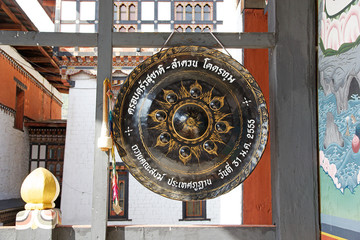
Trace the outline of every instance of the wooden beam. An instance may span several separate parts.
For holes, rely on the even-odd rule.
[[[50,32],[36,32],[32,31],[28,32],[6,31],[0,31],[0,44],[20,46],[68,46],[91,47],[97,46],[98,33],[72,33]],[[275,34],[271,32],[261,32],[255,33],[213,33],[216,38],[222,43],[225,48],[271,48],[275,46]],[[113,47],[150,47],[162,47],[169,36],[169,33],[149,33],[133,32],[123,33],[117,32],[112,34]],[[208,33],[174,33],[172,38],[168,42],[167,46],[195,45],[199,45],[212,48],[222,48],[212,36]]]
[[[264,9],[265,7],[265,0],[242,0],[241,7],[242,7],[241,10],[242,11],[245,9]]]
[[[3,1],[4,0],[0,0],[0,8],[3,9],[3,10],[10,18],[13,22],[20,25],[21,26],[20,30],[26,31],[27,30],[26,28],[21,22],[10,9]]]
[[[267,145],[259,163],[251,175],[243,183],[243,224],[250,224],[267,225],[272,224],[271,177],[271,169],[270,136]],[[269,58],[268,53],[268,49],[244,49],[244,56],[243,65],[249,70],[256,80],[262,91],[267,104],[269,104],[269,66],[268,62]],[[259,31],[267,31],[268,26],[267,17],[262,9],[245,9],[243,14],[244,20],[244,32]]]
[[[14,46],[16,49],[21,51],[22,50],[34,50],[35,47],[33,46]]]
[[[59,67],[56,63],[48,53],[42,46],[40,46],[38,47],[42,54],[48,58],[48,60],[53,67],[59,69]]]
[[[54,121],[55,120],[51,121],[35,122],[24,122],[24,126],[31,128],[43,127],[50,128],[66,128],[67,125],[66,120],[62,120]]]
[[[275,38],[273,33],[269,33],[213,33],[216,38],[227,48],[267,48],[275,46]],[[162,47],[164,42],[168,39],[170,33],[143,33],[139,32],[133,33],[123,33],[117,32],[113,34],[113,47]],[[172,37],[168,42],[167,46],[181,46],[198,45],[213,48],[222,48],[214,38],[209,33],[203,32],[205,33],[174,33]]]
[[[73,33],[51,32],[41,32],[29,31],[25,32],[13,31],[0,31],[0,44],[8,45],[23,46],[70,46],[93,47],[97,46],[97,33]]]
[[[68,94],[69,93],[69,89],[65,89],[59,88],[60,89],[56,89],[61,93]]]
[[[72,56],[69,58],[73,61],[71,62],[78,62],[77,57],[78,56]]]
[[[276,240],[292,240],[319,239],[320,234],[319,217],[318,190],[319,170],[317,125],[317,71],[316,50],[317,40],[316,35],[317,31],[316,26],[317,21],[316,12],[317,1],[309,0],[296,1],[292,0],[269,1],[268,11],[269,20],[269,30],[277,31],[276,46],[269,51],[269,82],[271,149],[271,171],[273,204],[272,208],[273,222],[276,227]]]
[[[58,89],[67,89],[69,88],[63,85],[64,84],[51,83],[51,85]]]
[[[49,81],[53,81],[62,82],[62,80],[60,76],[49,75],[44,77]]]
[[[59,69],[57,69],[50,67],[37,66],[33,65],[34,68],[41,73],[59,73]]]
[[[49,58],[47,57],[24,57],[29,61],[35,63],[45,63],[49,62]]]
[[[59,60],[60,60],[57,56],[53,55],[52,58],[57,64]]]
[[[112,70],[113,40],[112,36],[113,20],[113,0],[106,1],[99,1],[99,10],[98,43],[97,41],[98,51],[97,82],[96,93],[95,125],[94,162],[93,175],[92,198],[91,236],[91,240],[106,239],[107,224],[108,216],[108,199],[109,197],[107,187],[109,183],[109,168],[108,170],[109,160],[105,152],[101,151],[97,146],[97,142],[101,135],[102,130],[103,112],[103,96],[103,85],[103,81],[108,78],[111,83],[112,75]]]
[[[8,30],[12,31],[17,30],[21,30],[21,25],[14,23],[0,23],[0,29],[3,30]]]
[[[43,0],[41,3],[42,6],[49,7],[55,7],[56,3],[56,1],[52,0]]]

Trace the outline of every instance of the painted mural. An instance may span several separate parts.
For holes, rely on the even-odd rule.
[[[320,174],[320,184],[321,230],[323,239],[360,239],[360,134],[360,31],[360,0],[318,0],[319,16],[318,22],[319,30],[318,71],[319,69],[318,100],[319,144]]]

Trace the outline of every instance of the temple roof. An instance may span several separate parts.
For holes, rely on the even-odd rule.
[[[60,92],[67,93],[70,86],[66,79],[62,79],[61,77],[58,63],[53,59],[53,51],[52,47],[34,46],[13,46],[19,53],[25,59],[45,78]],[[0,30],[21,31],[39,31],[36,27],[27,16],[15,0],[0,0]]]

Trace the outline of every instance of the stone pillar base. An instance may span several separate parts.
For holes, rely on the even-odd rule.
[[[16,230],[35,229],[39,228],[42,229],[54,229],[57,224],[61,224],[61,213],[60,209],[55,209],[33,210],[26,210],[18,212],[16,216]]]

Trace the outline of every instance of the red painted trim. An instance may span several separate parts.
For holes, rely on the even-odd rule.
[[[323,233],[321,233],[321,240],[337,240],[340,238],[334,238],[330,236],[328,236]]]
[[[270,137],[269,139],[265,151],[262,157],[254,171],[247,180],[244,181],[243,186],[243,224],[272,224],[271,175],[270,152]],[[269,104],[269,80],[268,49],[244,49],[244,65],[254,77],[259,85],[265,97],[267,104]],[[267,32],[268,30],[267,15],[264,15],[264,9],[244,9],[244,32]]]

